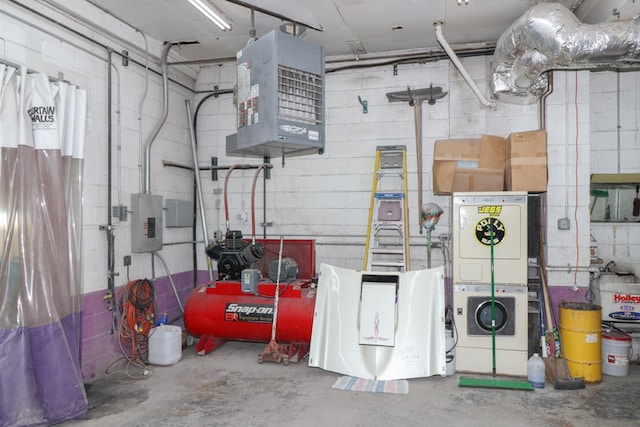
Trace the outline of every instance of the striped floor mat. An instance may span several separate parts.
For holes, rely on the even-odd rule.
[[[404,394],[408,394],[409,385],[407,380],[385,380],[387,381],[370,380],[347,376],[342,376],[333,384],[332,388],[337,389],[351,391],[371,392],[382,393]]]

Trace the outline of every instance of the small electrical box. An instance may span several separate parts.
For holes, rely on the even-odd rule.
[[[246,269],[242,271],[241,278],[241,288],[243,293],[249,293],[256,294],[258,289],[258,284],[260,280],[260,271],[256,269]]]
[[[168,228],[193,227],[193,205],[192,201],[172,199],[167,199],[165,203],[166,210],[165,219],[166,227]]]

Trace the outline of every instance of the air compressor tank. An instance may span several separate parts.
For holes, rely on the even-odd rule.
[[[242,292],[241,283],[234,281],[216,281],[194,289],[186,302],[184,316],[186,330],[193,336],[200,337],[206,335],[226,340],[269,342],[271,339],[276,283],[259,283],[256,294],[247,294]],[[310,343],[315,301],[315,289],[311,289],[309,281],[298,280],[288,284],[280,284],[275,340],[282,343]]]

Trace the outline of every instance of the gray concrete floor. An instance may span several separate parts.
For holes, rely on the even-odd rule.
[[[284,365],[271,363],[257,364],[257,354],[263,351],[265,345],[260,343],[228,342],[210,354],[201,356],[195,354],[195,346],[186,348],[178,364],[165,367],[151,367],[151,374],[144,379],[132,380],[122,371],[113,373],[92,383],[88,388],[89,410],[86,419],[63,423],[72,427],[91,426],[366,426],[544,426],[567,427],[640,426],[640,365],[632,365],[626,378],[603,375],[602,383],[579,390],[556,390],[548,382],[545,388],[527,391],[458,387],[459,374],[409,380],[409,393],[405,395],[346,391],[331,389],[339,374],[308,367],[306,359],[297,364]]]

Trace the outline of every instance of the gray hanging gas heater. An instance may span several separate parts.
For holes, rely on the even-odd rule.
[[[230,156],[278,157],[323,153],[325,137],[324,120],[324,48],[279,31],[272,31],[246,46],[237,56],[237,133],[226,137],[226,153]]]

